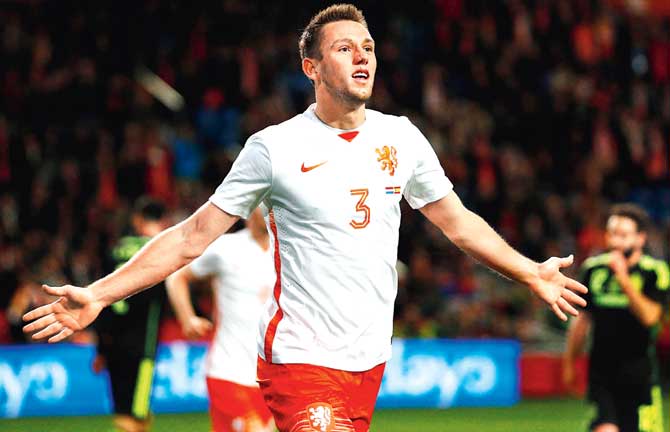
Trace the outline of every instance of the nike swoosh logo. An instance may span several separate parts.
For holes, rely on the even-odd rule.
[[[306,167],[304,163],[302,164],[301,168],[301,172],[306,173],[304,172],[308,172],[321,166],[328,162],[329,161],[325,161],[318,164],[307,167]]]

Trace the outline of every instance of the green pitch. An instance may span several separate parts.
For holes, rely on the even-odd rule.
[[[508,408],[461,408],[445,410],[378,410],[375,414],[371,432],[465,432],[471,431],[484,432],[576,432],[584,431],[589,417],[589,409],[580,400],[550,400],[546,401],[525,401],[514,407]],[[0,432],[32,432],[36,431],[55,432],[114,432],[109,417],[95,416],[88,417],[36,418],[12,420],[0,420]],[[160,415],[156,417],[153,430],[159,432],[165,431],[176,432],[208,432],[210,427],[207,414]],[[670,418],[667,412],[668,404],[667,399],[664,405],[666,410],[665,423],[667,431]]]

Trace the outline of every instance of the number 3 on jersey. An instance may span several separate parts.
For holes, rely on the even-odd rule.
[[[370,222],[370,209],[365,203],[369,193],[367,188],[362,189],[351,189],[351,196],[361,196],[356,204],[356,212],[363,212],[364,217],[362,221],[351,220],[350,223],[351,226],[356,229],[361,229],[366,227]]]

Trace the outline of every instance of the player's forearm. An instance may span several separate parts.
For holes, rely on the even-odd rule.
[[[186,267],[169,276],[166,280],[166,286],[169,300],[172,307],[178,320],[182,325],[192,317],[196,315],[192,304],[189,286],[189,280],[185,273]]]
[[[89,288],[94,291],[95,298],[105,306],[154,286],[163,280],[172,273],[188,263],[197,256],[197,251],[190,247],[180,224],[163,231],[149,242],[130,260],[114,272],[90,285]]]
[[[575,318],[568,330],[566,344],[566,348],[563,357],[563,362],[573,362],[579,354],[583,351],[588,331],[590,326],[590,322],[587,314],[582,314]]]
[[[628,275],[621,275],[617,277],[624,293],[626,294],[629,299],[629,307],[631,311],[644,326],[651,327],[658,323],[662,316],[662,306],[650,299],[641,292],[636,290],[631,281]]]
[[[518,252],[503,240],[489,224],[473,212],[466,210],[468,214],[464,216],[449,238],[460,248],[479,261],[507,277],[518,282],[530,285],[538,278],[538,264]]]
[[[227,231],[240,218],[229,214],[208,202],[184,221],[162,232],[145,245],[134,257],[121,267],[111,274],[93,283],[89,288],[94,291],[94,298],[103,307],[155,285],[200,255],[212,241]]]
[[[479,261],[507,277],[530,286],[537,282],[539,275],[539,265],[516,251],[501,238],[486,221],[476,214],[468,210],[462,203],[454,191],[439,200],[428,204],[421,209],[422,213],[446,235],[454,244]]]

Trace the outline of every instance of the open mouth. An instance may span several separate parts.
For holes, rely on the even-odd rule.
[[[358,82],[366,82],[369,78],[369,72],[365,70],[358,70],[351,75],[353,79]]]

